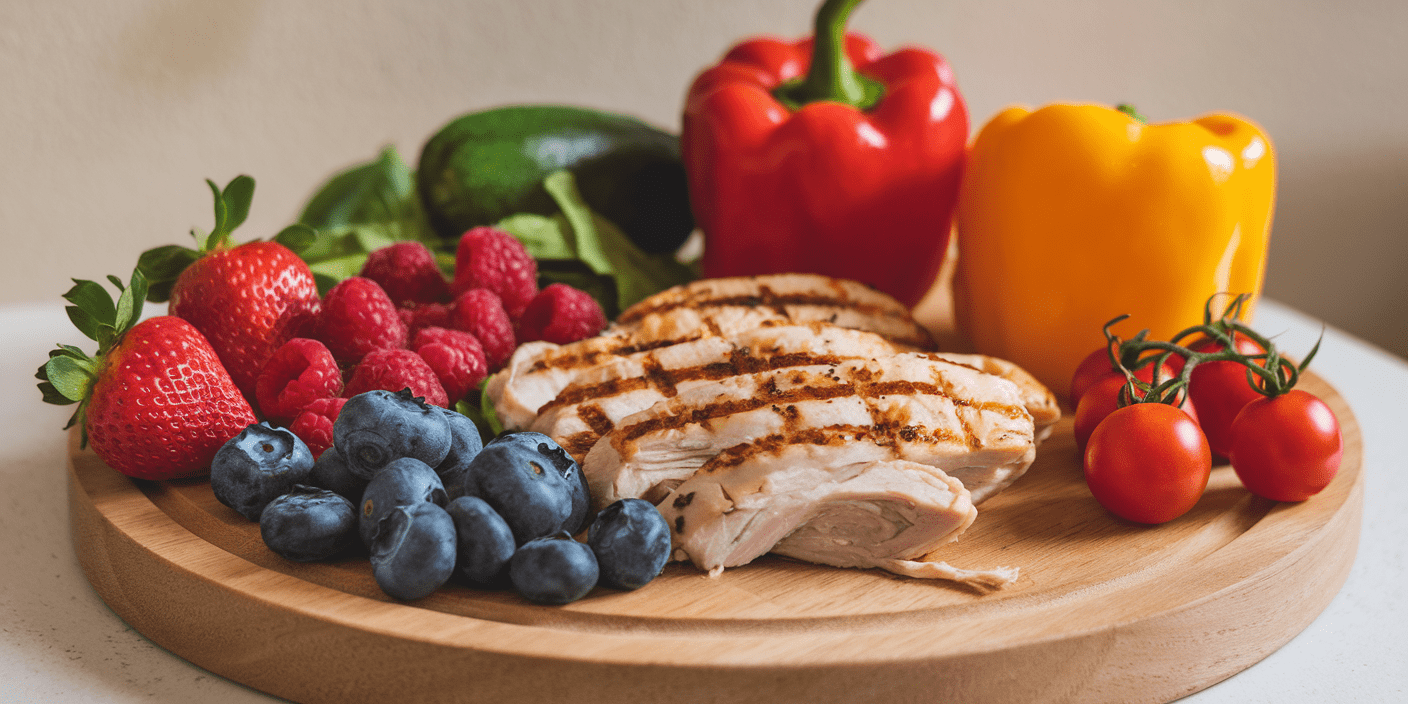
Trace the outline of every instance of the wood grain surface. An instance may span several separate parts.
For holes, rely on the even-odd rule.
[[[312,565],[285,561],[263,546],[257,526],[215,501],[206,480],[151,482],[129,480],[71,441],[70,498],[75,549],[92,586],[120,617],[158,644],[197,665],[265,692],[301,702],[387,701],[578,702],[1164,702],[1197,691],[1252,665],[1295,636],[1325,608],[1349,574],[1359,536],[1363,490],[1361,433],[1349,407],[1323,380],[1308,374],[1301,384],[1326,399],[1341,421],[1345,440],[1344,465],[1329,488],[1302,504],[1280,504],[1249,495],[1226,465],[1214,469],[1206,494],[1188,515],[1155,528],[1123,521],[1102,510],[1084,484],[1068,417],[1062,421],[1026,476],[981,507],[977,522],[943,557],[958,567],[1018,566],[1022,577],[1009,589],[986,595],[943,582],[906,579],[875,570],[844,570],[767,557],[711,578],[686,565],[672,564],[659,579],[634,593],[598,588],[581,601],[562,607],[535,606],[507,592],[483,592],[452,584],[417,602],[397,602],[378,590],[365,557]]]

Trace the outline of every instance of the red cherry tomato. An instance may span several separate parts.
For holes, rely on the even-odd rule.
[[[1092,433],[1084,457],[1085,478],[1093,495],[1107,510],[1127,520],[1150,524],[1167,522],[1184,514],[1194,506],[1205,490],[1211,470],[1211,457],[1207,442],[1197,424],[1184,412],[1168,404],[1142,403],[1124,407],[1110,414]]]
[[[1211,451],[1217,456],[1226,457],[1230,451],[1232,442],[1231,425],[1237,414],[1247,403],[1263,396],[1249,385],[1246,366],[1230,361],[1203,362],[1196,366],[1190,376],[1188,393],[1199,413],[1199,422],[1208,440]],[[1254,341],[1238,333],[1235,337],[1238,351],[1247,355],[1264,354],[1263,348]],[[1195,352],[1217,352],[1224,348],[1221,344],[1211,339],[1201,339],[1188,347]],[[1180,374],[1184,359],[1179,358],[1175,364]]]
[[[1343,443],[1340,426],[1332,410],[1313,394],[1297,389],[1293,389],[1283,395],[1259,398],[1247,404],[1236,417],[1231,427],[1232,441],[1230,459],[1234,470],[1246,488],[1256,495],[1279,501],[1295,502],[1304,500],[1324,489],[1336,475],[1342,459]]]
[[[1108,374],[1088,389],[1077,406],[1074,418],[1074,433],[1078,449],[1083,452],[1092,433],[1099,424],[1118,407],[1119,394],[1126,381],[1122,375]],[[1197,423],[1198,417],[1194,404],[1185,396],[1179,407]],[[1141,370],[1135,377],[1150,376]],[[1137,397],[1142,399],[1144,395],[1136,390]],[[1151,365],[1145,369],[1153,369]],[[1161,375],[1161,379],[1169,378]]]
[[[1123,374],[1111,366],[1107,352],[1103,348],[1091,352],[1078,366],[1072,377],[1069,398],[1073,407],[1078,407],[1080,401],[1092,386],[1101,380],[1113,376],[1123,379]],[[1134,371],[1135,377],[1147,383],[1151,382],[1155,365],[1150,363]],[[1170,363],[1166,362],[1160,368],[1160,382],[1173,378],[1176,373]],[[1182,358],[1177,358],[1181,368]],[[1175,359],[1175,355],[1170,355],[1169,360]]]

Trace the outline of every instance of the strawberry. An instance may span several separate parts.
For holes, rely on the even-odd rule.
[[[116,304],[101,284],[78,280],[64,297],[75,305],[68,307],[70,318],[84,334],[100,343],[95,357],[89,357],[76,347],[61,344],[38,373],[45,402],[80,405],[67,427],[81,423],[84,440],[105,463],[127,476],[144,479],[168,479],[203,475],[220,446],[256,421],[253,410],[233,382],[206,338],[191,323],[174,316],[159,316],[137,323],[148,285],[139,270],[125,289],[117,277],[108,277],[122,292]]]
[[[207,180],[215,198],[215,228],[209,235],[193,229],[197,250],[174,246],[156,248],[143,254],[138,266],[152,283],[147,298],[153,302],[170,301],[169,313],[188,321],[210,341],[238,388],[251,402],[256,398],[256,382],[265,363],[282,344],[299,332],[300,323],[314,316],[319,300],[314,276],[305,262],[282,242],[307,236],[307,229],[296,225],[279,234],[274,241],[252,241],[232,247],[229,236],[247,217],[255,183],[249,176],[238,176],[222,190]]]

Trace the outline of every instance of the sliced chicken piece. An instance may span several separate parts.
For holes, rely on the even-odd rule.
[[[1036,430],[1035,440],[1040,442],[1048,437],[1061,417],[1061,412],[1057,398],[1049,389],[1023,368],[1010,361],[984,355],[938,352],[929,354],[933,357],[968,366],[983,372],[996,375],[1012,382],[1017,386],[1025,407],[1032,416]]]
[[[617,327],[636,331],[637,335],[653,339],[673,339],[700,328],[709,328],[717,335],[725,336],[755,326],[767,318],[797,323],[819,321],[877,333],[901,345],[924,350],[935,349],[933,339],[926,330],[915,321],[907,308],[892,297],[857,282],[819,275],[794,273],[759,276],[706,279],[677,286],[645,299],[621,313],[616,322]]]
[[[822,323],[802,325],[767,325],[726,338],[711,337],[629,355],[616,362],[582,372],[551,401],[542,406],[530,429],[550,436],[581,462],[600,436],[630,414],[647,409],[655,403],[724,378],[781,368],[836,363],[851,358],[876,358],[896,354],[896,348],[879,335]]]
[[[617,323],[600,336],[561,346],[539,341],[518,347],[504,369],[491,376],[485,388],[502,423],[510,430],[529,429],[538,411],[583,372],[637,353],[711,337],[730,338],[765,326],[828,322],[843,328],[874,332],[903,350],[934,350],[932,336],[910,316],[909,310],[889,296],[858,283],[817,275],[788,274],[703,280],[671,288],[637,303],[619,316]]]
[[[754,445],[734,447],[696,472],[662,501],[658,508],[671,526],[675,559],[688,560],[713,575],[771,552],[815,563],[856,568],[877,567],[908,576],[946,579],[985,589],[1004,587],[1016,579],[1016,569],[962,570],[932,558],[931,554],[963,533],[978,515],[968,492],[959,481],[928,465],[884,458],[884,450],[874,444],[846,442],[834,437],[822,444]]]
[[[905,459],[937,467],[964,482],[975,505],[1001,490],[1025,472],[1035,456],[1034,426],[1013,382],[965,366],[913,352],[874,359],[851,359],[832,365],[811,365],[733,377],[687,391],[627,417],[595,444],[582,463],[598,508],[627,496],[656,501],[725,449],[772,437],[777,445],[804,442],[810,433],[837,431],[854,443],[869,443],[886,449],[888,459]]]

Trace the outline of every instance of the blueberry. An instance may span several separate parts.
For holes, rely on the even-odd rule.
[[[346,498],[354,504],[359,503],[368,481],[351,473],[341,455],[334,447],[328,447],[316,460],[308,481],[314,486],[330,490]]]
[[[429,466],[418,460],[410,458],[402,458],[393,461],[376,474],[368,484],[360,501],[359,532],[364,544],[371,546],[380,520],[396,508],[419,503],[431,503],[443,508],[448,502],[441,480]]]
[[[551,536],[535,539],[519,547],[510,562],[510,577],[515,590],[526,599],[539,603],[557,605],[569,603],[585,596],[597,582],[599,572],[596,559],[588,546],[574,540],[564,531]]]
[[[469,464],[482,449],[483,445],[479,430],[474,421],[464,415],[452,410],[441,408],[442,413],[445,417],[449,426],[452,438],[449,452],[439,465],[435,467],[452,499],[457,498],[463,486],[463,478]]]
[[[354,504],[342,496],[330,490],[298,484],[290,492],[271,501],[260,516],[260,533],[267,547],[287,559],[302,562],[325,560],[344,552],[357,544],[357,514]]]
[[[506,522],[484,501],[478,497],[462,496],[450,502],[447,510],[455,524],[457,536],[457,571],[473,586],[491,588],[508,587],[507,572],[508,563],[515,551],[515,540]]]
[[[267,422],[250,425],[220,448],[212,460],[210,479],[212,491],[218,500],[253,521],[257,521],[265,506],[274,499],[288,492],[295,484],[307,482],[313,466],[313,456],[303,441],[287,429],[271,427]]]
[[[393,460],[405,457],[414,458],[432,467],[438,466],[450,450],[451,436],[448,422],[437,407],[426,404],[422,398],[414,397],[408,388],[397,392],[378,390],[356,395],[347,401],[334,423],[333,442],[353,474],[368,479]]]
[[[571,489],[572,510],[563,527],[569,533],[575,535],[587,527],[590,500],[586,477],[575,459],[550,437],[537,432],[525,431],[504,434],[494,439],[490,444],[503,443],[512,443],[519,444],[534,450],[547,457],[556,469],[561,473]]]
[[[654,505],[642,499],[626,498],[614,502],[599,513],[588,531],[588,544],[599,562],[600,580],[603,585],[625,590],[637,589],[659,575],[668,561],[671,549],[670,527]]]
[[[448,581],[454,570],[456,562],[456,535],[453,521],[444,509],[434,503],[422,502],[393,509],[382,518],[371,547],[371,562],[374,579],[385,593],[397,599],[414,600],[429,595]]]
[[[465,474],[461,495],[476,496],[487,502],[508,524],[518,545],[560,531],[571,514],[571,490],[564,478],[543,455],[522,445],[511,443],[491,443],[471,462]]]

